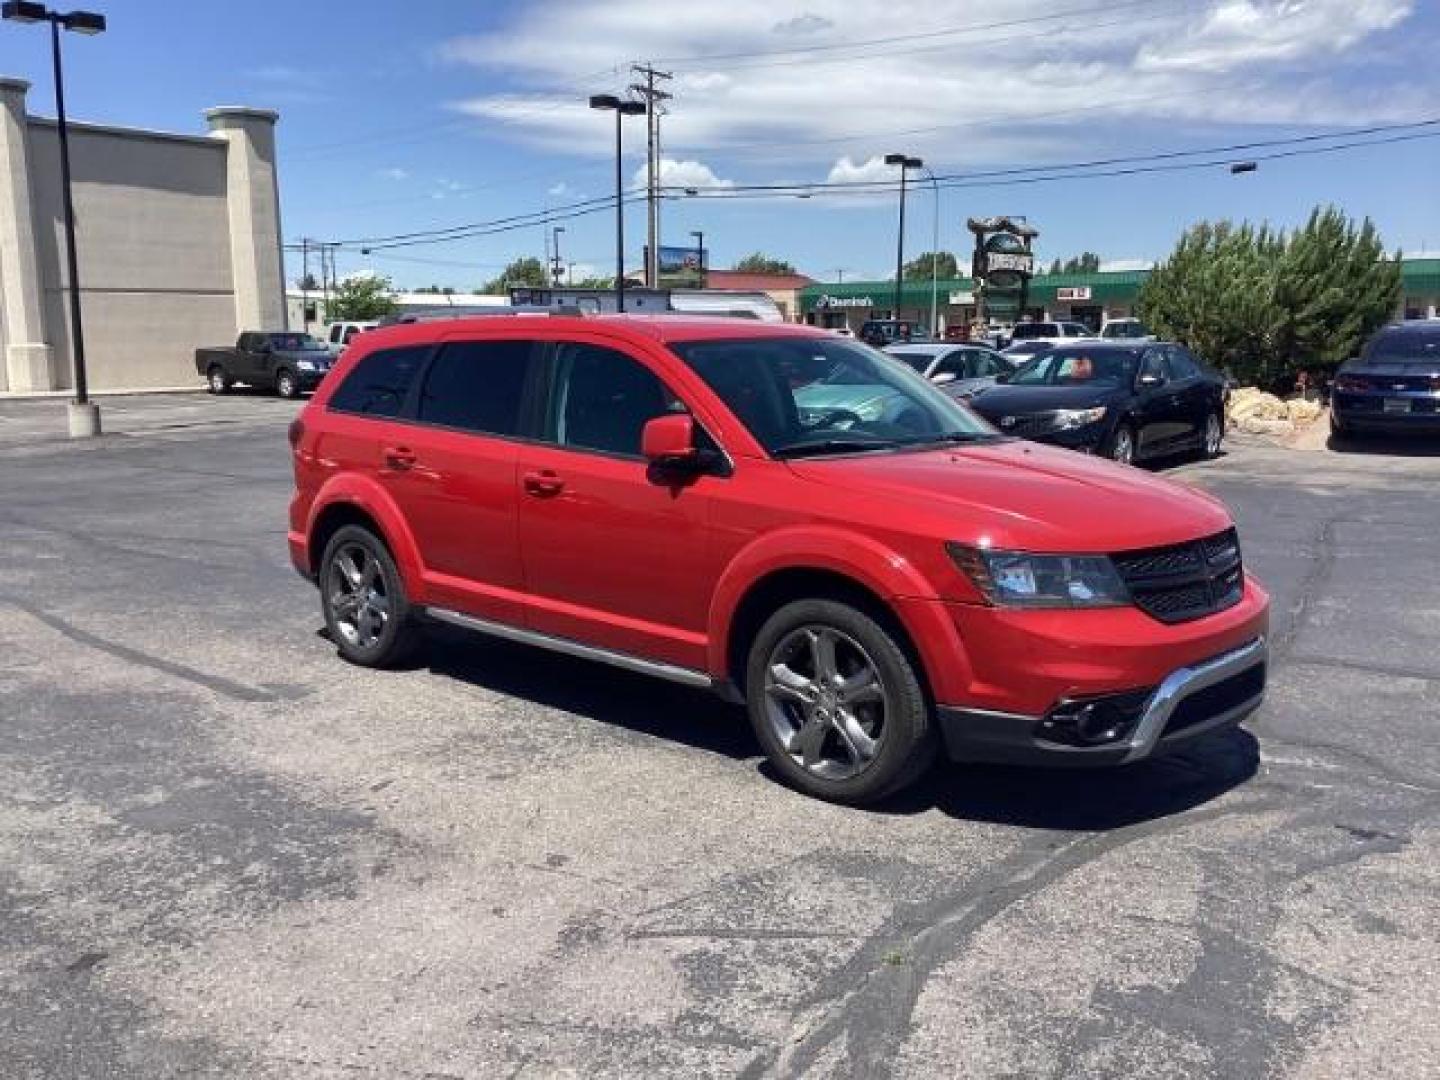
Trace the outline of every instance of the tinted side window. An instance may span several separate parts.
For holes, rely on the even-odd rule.
[[[1141,363],[1140,376],[1157,376],[1165,380],[1169,380],[1169,373],[1165,364],[1162,350],[1147,350]]]
[[[329,341],[332,343],[339,343],[343,328],[341,325],[337,324],[331,327],[329,335]]]
[[[331,399],[329,405],[331,410],[381,417],[393,417],[399,414],[417,373],[429,351],[428,345],[377,351],[365,356],[353,369]]]
[[[559,346],[556,351],[555,381],[549,428],[550,438],[561,445],[631,456],[640,456],[642,428],[650,419],[682,408],[654,373],[637,361],[617,351],[603,347],[572,343]]]
[[[517,435],[521,429],[521,408],[526,384],[536,350],[533,341],[498,340],[451,343],[442,348],[427,373],[419,398],[418,419],[425,422],[495,435]]]
[[[1168,350],[1168,359],[1171,372],[1175,379],[1180,380],[1196,378],[1200,377],[1202,373],[1192,357],[1185,350],[1178,348],[1172,348]]]

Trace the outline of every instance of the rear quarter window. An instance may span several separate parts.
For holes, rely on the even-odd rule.
[[[430,350],[430,346],[413,346],[404,348],[384,349],[368,354],[359,360],[330,399],[328,408],[333,411],[376,417],[395,417],[400,415],[413,383]]]

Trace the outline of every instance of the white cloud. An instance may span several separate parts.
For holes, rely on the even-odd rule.
[[[409,179],[411,174],[405,169],[398,167],[390,167],[379,170],[378,175],[386,179],[394,181],[403,181]]]
[[[857,165],[849,156],[842,157],[833,164],[826,178],[826,183],[856,183],[895,182],[899,176],[899,170],[894,166],[885,164],[882,156],[877,155]]]
[[[1100,267],[1100,272],[1118,272],[1135,271],[1152,269],[1155,264],[1154,259],[1134,258],[1102,260]]]
[[[772,28],[773,33],[799,36],[816,34],[834,28],[835,24],[831,19],[812,13],[806,12],[775,24]]]
[[[975,168],[991,163],[1064,161],[1115,144],[1152,148],[1158,134],[1186,123],[1337,125],[1412,118],[1440,90],[1440,78],[1427,65],[1408,65],[1366,94],[1337,77],[1334,56],[1374,46],[1376,34],[1398,27],[1416,6],[1414,0],[1196,0],[1051,22],[1060,0],[1007,0],[1004,20],[1037,19],[1033,24],[956,33],[956,27],[997,21],[988,4],[938,5],[932,0],[808,0],[787,10],[773,0],[727,0],[726,4],[686,5],[657,19],[653,0],[610,0],[574,6],[559,0],[530,0],[523,18],[508,20],[491,34],[454,39],[439,49],[445,62],[476,68],[488,82],[499,73],[509,88],[455,103],[451,108],[484,121],[486,131],[546,150],[604,159],[613,153],[614,119],[587,109],[587,94],[623,91],[631,75],[616,57],[648,57],[675,74],[671,107],[662,124],[662,144],[678,162],[701,158],[730,176],[741,161],[765,176],[815,177],[839,158],[859,170],[888,150],[918,154],[934,167]],[[930,36],[875,46],[828,49],[884,37],[896,27]],[[627,161],[637,160],[645,125],[634,119],[624,124]],[[1006,57],[1006,62],[976,62],[976,57]]]
[[[559,197],[572,194],[572,190],[566,182],[562,181],[553,185],[547,189],[547,194],[554,197]]]
[[[733,188],[735,181],[721,178],[707,165],[697,160],[676,160],[662,156],[659,165],[659,185],[663,188],[694,188],[698,190],[712,190]],[[644,187],[647,180],[647,168],[642,164],[631,179],[634,187]]]
[[[1142,71],[1222,72],[1253,64],[1289,61],[1307,56],[1342,53],[1370,34],[1394,27],[1413,12],[1414,0],[1221,0],[1184,33],[1146,44],[1139,52],[1136,67]]]

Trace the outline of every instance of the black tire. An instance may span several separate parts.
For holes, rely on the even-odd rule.
[[[227,393],[233,387],[233,381],[222,364],[212,364],[208,369],[206,375],[208,392],[217,395]]]
[[[747,707],[757,738],[774,768],[794,787],[819,799],[854,805],[872,803],[913,783],[934,761],[938,743],[932,710],[915,664],[893,634],[868,614],[840,601],[818,599],[795,601],[777,610],[762,626],[751,645],[746,666]],[[833,778],[818,774],[788,751],[776,724],[800,724],[800,705],[777,703],[767,691],[767,680],[774,653],[790,640],[814,627],[832,629],[848,647],[856,644],[878,679],[882,697],[880,723],[868,733],[876,737],[875,755],[854,775]],[[838,719],[825,736],[828,745],[841,746]],[[873,725],[878,714],[867,713]]]
[[[1329,419],[1331,435],[1337,439],[1346,438],[1352,434],[1351,428],[1338,418],[1332,408]]]
[[[283,398],[292,400],[300,396],[299,380],[289,368],[281,368],[276,372],[275,383],[276,393]]]
[[[1136,459],[1136,438],[1133,426],[1127,421],[1121,420],[1102,446],[1102,452],[1105,457],[1124,464],[1133,464]],[[1125,442],[1128,438],[1129,454],[1124,453]]]
[[[403,581],[385,543],[369,529],[358,525],[347,525],[338,530],[330,539],[322,556],[317,579],[320,589],[322,609],[329,636],[344,659],[359,666],[377,668],[395,667],[410,656],[419,643],[420,634],[405,593]],[[357,632],[360,626],[359,615],[349,616],[340,594],[354,595],[340,588],[339,581],[347,576],[337,561],[357,551],[363,551],[367,559],[374,561],[375,573],[388,613],[382,628],[372,642],[366,634]],[[368,564],[359,567],[362,573],[368,572]]]
[[[1201,460],[1211,460],[1219,457],[1222,451],[1225,432],[1225,418],[1223,412],[1216,410],[1208,415],[1206,421],[1206,428],[1201,435],[1201,444],[1198,451],[1198,455]],[[1212,446],[1209,425],[1212,418],[1218,426],[1218,432]]]

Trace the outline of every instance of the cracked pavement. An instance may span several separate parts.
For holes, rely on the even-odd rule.
[[[1249,563],[1274,593],[1274,666],[1269,701],[1243,731],[1206,740],[1180,756],[1105,774],[939,767],[915,790],[872,812],[828,806],[793,794],[770,777],[740,712],[702,694],[515,646],[439,630],[415,669],[381,674],[343,665],[323,637],[315,593],[289,569],[283,542],[290,479],[284,431],[295,406],[266,398],[155,397],[105,402],[107,437],[85,445],[63,441],[63,402],[0,402],[0,1058],[6,1077],[946,1076],[1411,1077],[1440,1074],[1440,581],[1435,569],[1440,459],[1407,444],[1309,452],[1250,445],[1170,474],[1218,493],[1235,511]]]

